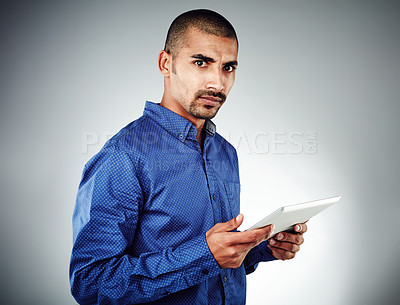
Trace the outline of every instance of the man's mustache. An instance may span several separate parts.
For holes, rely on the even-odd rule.
[[[224,93],[220,92],[218,92],[210,90],[201,90],[197,92],[196,97],[198,98],[206,96],[219,97],[217,98],[221,99],[221,102],[224,102],[226,99],[226,95]]]

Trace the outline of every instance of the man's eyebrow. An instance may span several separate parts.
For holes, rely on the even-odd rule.
[[[235,61],[232,61],[224,63],[224,66],[237,66],[238,65],[238,61],[234,60]]]
[[[216,61],[212,58],[205,56],[201,54],[194,54],[196,55],[192,55],[192,59],[193,58],[205,61],[206,62],[214,62]]]
[[[205,56],[206,55],[200,54],[194,54],[196,55],[192,55],[192,59],[193,58],[205,61],[206,62],[215,62],[215,60],[213,58]],[[238,61],[234,60],[235,61],[231,61],[224,63],[224,66],[236,66],[238,65]]]

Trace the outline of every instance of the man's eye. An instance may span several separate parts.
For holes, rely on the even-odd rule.
[[[232,72],[237,68],[234,66],[225,66],[224,69],[226,72]]]
[[[200,67],[204,67],[206,64],[206,62],[202,60],[197,60],[196,59],[195,64]]]

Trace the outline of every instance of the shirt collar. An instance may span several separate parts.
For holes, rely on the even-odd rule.
[[[158,124],[178,139],[183,142],[188,138],[194,140],[196,140],[197,131],[194,125],[188,120],[184,118],[172,111],[164,107],[157,103],[146,101],[145,108],[143,114],[148,116],[154,120]],[[204,128],[207,133],[213,137],[216,131],[216,127],[214,123],[210,120],[206,120]]]

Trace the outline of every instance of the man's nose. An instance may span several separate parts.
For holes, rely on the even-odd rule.
[[[217,68],[215,68],[211,70],[209,75],[208,76],[207,89],[211,89],[221,92],[224,90],[224,84],[223,77],[221,69]]]

